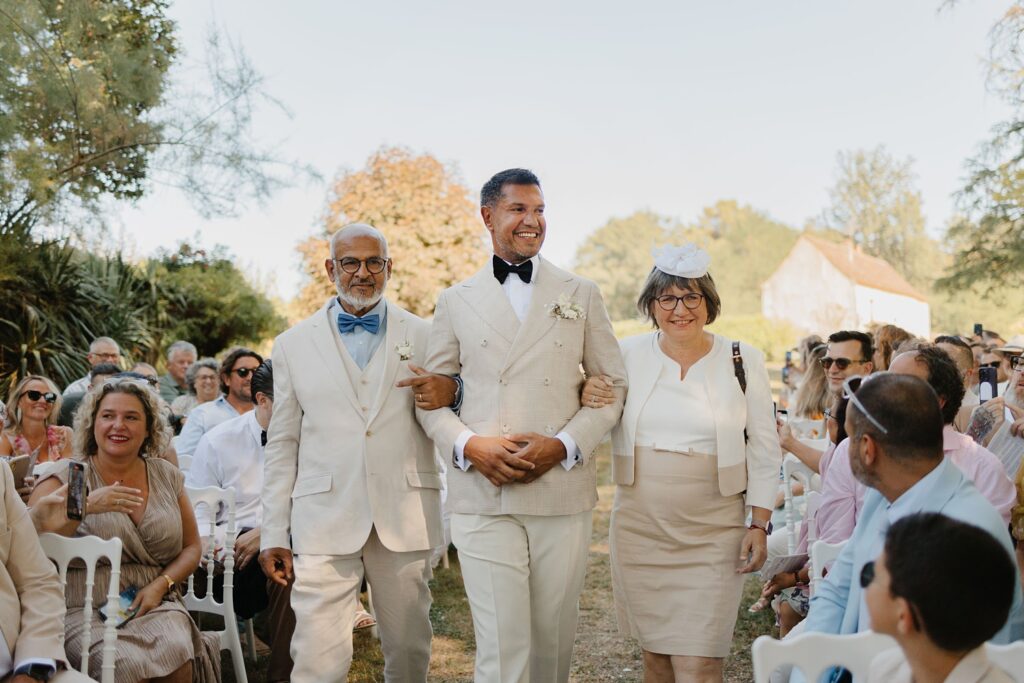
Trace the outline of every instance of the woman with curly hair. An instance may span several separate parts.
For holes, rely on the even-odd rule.
[[[886,371],[897,349],[906,342],[916,338],[911,333],[895,325],[887,324],[879,327],[874,331],[874,350],[873,363],[875,372]]]
[[[134,593],[131,609],[138,612],[118,631],[116,680],[120,682],[147,680],[171,683],[219,680],[219,642],[199,632],[180,600],[176,587],[197,569],[201,554],[201,544],[191,503],[184,490],[184,474],[158,456],[168,448],[170,432],[160,410],[159,399],[145,382],[131,377],[113,377],[86,395],[76,415],[74,435],[75,458],[86,465],[85,477],[89,492],[83,521],[67,520],[57,532],[67,536],[119,537],[123,543],[120,575],[122,592]],[[85,569],[71,567],[67,576],[66,650],[71,663],[77,667],[81,659],[82,636],[86,619],[91,620],[93,634],[103,631],[99,611],[84,615]],[[68,479],[67,469],[40,481],[30,497],[30,506],[60,488]],[[93,592],[94,605],[105,605],[110,566],[98,567]],[[102,661],[102,639],[90,645],[90,675],[98,680]]]

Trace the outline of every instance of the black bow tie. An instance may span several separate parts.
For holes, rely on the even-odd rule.
[[[510,265],[496,255],[492,257],[493,272],[496,279],[503,284],[510,273],[514,273],[525,283],[530,283],[532,278],[533,264],[531,259],[517,265]]]
[[[267,431],[262,429],[260,438],[261,442],[261,447],[265,447],[267,442]]]

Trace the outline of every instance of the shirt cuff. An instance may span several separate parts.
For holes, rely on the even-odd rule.
[[[582,455],[573,438],[567,432],[563,431],[556,435],[556,438],[560,440],[564,444],[567,455],[565,459],[561,464],[566,471],[570,470],[577,464],[582,461]]]
[[[473,465],[464,457],[464,449],[470,438],[476,435],[472,430],[466,429],[458,436],[454,444],[453,461],[453,465],[466,472]]]

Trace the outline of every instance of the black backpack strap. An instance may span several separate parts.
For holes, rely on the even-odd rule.
[[[747,386],[744,364],[740,350],[740,342],[734,341],[732,344],[732,357],[735,375],[744,394],[745,394]]]

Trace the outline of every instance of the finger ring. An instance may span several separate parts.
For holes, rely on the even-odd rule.
[[[422,401],[422,394],[416,394],[415,397],[416,401]]]

